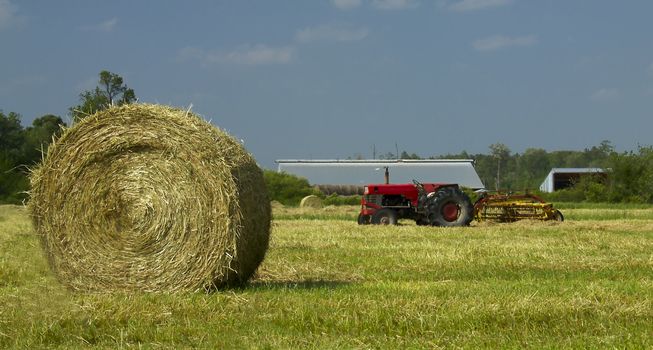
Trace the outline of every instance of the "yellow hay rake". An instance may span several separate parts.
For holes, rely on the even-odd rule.
[[[551,203],[547,203],[541,198],[535,195],[529,194],[491,194],[483,193],[474,206],[474,215],[476,220],[480,222],[485,221],[512,222],[523,219],[540,220],[550,220],[563,221],[564,217],[560,211],[554,208]]]

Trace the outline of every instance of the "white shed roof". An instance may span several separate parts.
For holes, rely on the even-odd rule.
[[[338,185],[362,185],[372,183],[382,183],[384,179],[384,168],[388,166],[391,183],[410,183],[413,179],[424,182],[456,183],[466,187],[477,189],[484,187],[473,166],[473,160],[466,159],[444,160],[439,159],[435,160],[302,160],[283,159],[277,160],[279,172],[285,172],[306,178],[313,185],[327,184]]]

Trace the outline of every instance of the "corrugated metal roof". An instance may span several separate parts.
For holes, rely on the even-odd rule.
[[[422,182],[456,183],[466,187],[477,189],[484,187],[473,166],[473,161],[460,159],[452,160],[442,160],[437,160],[277,160],[279,173],[283,171],[305,178],[313,185],[361,185],[373,183],[382,183],[384,179],[384,171],[386,166],[389,170],[391,183],[410,183],[413,179]]]
[[[338,159],[311,160],[301,159],[280,159],[275,161],[275,162],[279,164],[286,163],[331,163],[354,164],[359,164],[380,163],[384,164],[407,163],[474,163],[474,160],[470,159],[425,159],[423,160],[407,159],[379,160],[354,160],[346,159],[342,160]]]

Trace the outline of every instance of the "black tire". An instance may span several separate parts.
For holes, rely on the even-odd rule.
[[[429,221],[431,225],[448,227],[457,226],[465,226],[469,225],[473,218],[473,207],[469,198],[463,191],[456,187],[445,187],[438,190],[432,198],[430,202],[428,210],[429,214]]]
[[[554,213],[554,220],[561,222],[565,221],[564,220],[564,216],[560,211],[556,209]]]
[[[361,225],[366,225],[370,223],[370,216],[368,215],[359,214],[358,219],[358,224]]]
[[[379,210],[373,214],[371,220],[372,224],[383,225],[397,225],[397,212],[392,209],[385,208]]]

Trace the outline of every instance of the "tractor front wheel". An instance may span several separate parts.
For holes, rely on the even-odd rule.
[[[385,225],[397,225],[397,212],[392,209],[385,208],[379,210],[373,215],[371,220],[372,224]]]

